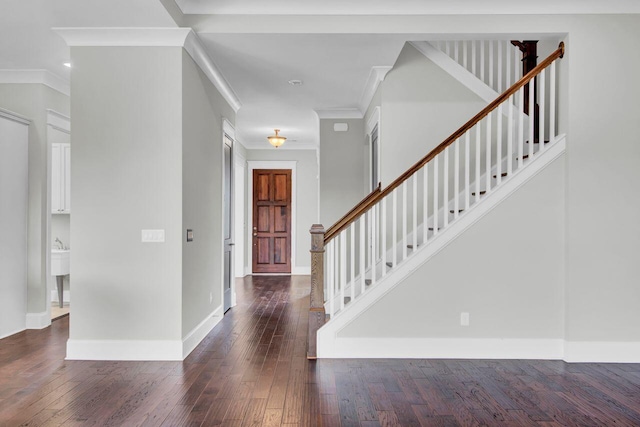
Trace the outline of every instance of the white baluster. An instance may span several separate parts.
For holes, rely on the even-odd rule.
[[[418,202],[418,174],[419,173],[415,172],[412,178],[413,202],[412,206],[413,210],[412,215],[412,227],[413,231],[412,235],[413,253],[417,250],[418,241],[417,234],[418,236],[417,221],[417,214],[418,212],[417,208]]]
[[[488,84],[490,87],[495,89],[496,87],[494,83],[494,44],[493,40],[489,40],[491,41],[488,41],[489,45],[489,54],[488,58],[489,64],[489,84]]]
[[[476,186],[475,200],[476,204],[479,200],[480,196],[480,184],[481,176],[480,172],[481,160],[481,131],[480,122],[476,126],[476,143],[475,156],[476,154],[475,163],[475,188]]]
[[[447,227],[449,222],[449,159],[449,150],[450,146],[447,146],[444,150],[443,180],[443,217],[444,227]]]
[[[458,41],[454,41],[454,60],[459,63],[460,63],[459,58],[459,43]]]
[[[344,304],[346,281],[347,276],[346,271],[347,267],[346,258],[346,232],[344,231],[340,233],[340,262],[339,266],[340,270],[340,281],[339,279],[340,287],[340,306],[341,310],[344,309]]]
[[[434,202],[433,215],[434,219],[433,232],[434,235],[438,234],[439,214],[439,202],[438,198],[439,186],[438,178],[439,180],[438,166],[438,162],[439,154],[433,158],[433,168],[434,172],[433,177],[433,191],[434,193],[433,198]]]
[[[498,186],[502,180],[502,126],[502,103],[497,108],[497,118],[496,133],[497,139],[496,148],[497,184]]]
[[[464,192],[465,196],[464,209],[468,211],[470,204],[470,130],[465,133],[465,178],[464,188],[465,190]]]
[[[366,264],[365,260],[366,250],[365,227],[365,215],[363,215],[359,218],[360,238],[360,246],[359,250],[360,260],[360,275],[361,289],[361,293],[365,293],[366,277]]]
[[[507,101],[508,105],[508,123],[507,146],[507,172],[509,176],[513,173],[513,141],[514,119],[513,114],[514,106],[513,104],[515,96],[511,96]]]
[[[397,218],[397,188],[392,191],[392,240],[392,266],[396,266],[398,262],[397,255],[397,223],[398,225]]]
[[[485,162],[486,184],[486,188],[487,194],[491,188],[492,171],[491,147],[492,143],[491,126],[491,121],[492,113],[490,112],[486,117],[486,153]]]
[[[475,39],[473,42],[472,40],[471,51],[471,71],[474,76],[477,76],[476,71],[477,58],[476,57],[476,50],[477,42]]]
[[[387,270],[387,264],[386,266],[387,258],[387,246],[386,242],[387,226],[387,204],[386,206],[387,197],[384,197],[381,202],[381,208],[382,212],[381,215],[381,221],[382,225],[381,230],[381,246],[382,272],[381,277],[385,277]]]
[[[402,249],[402,260],[406,259],[407,255],[407,233],[408,211],[407,207],[408,203],[407,196],[407,188],[408,184],[406,180],[405,182],[401,184],[402,188]]]
[[[519,115],[518,120],[518,170],[523,166],[523,156],[524,134],[524,110],[522,106],[524,105],[524,86],[518,90],[519,109],[518,112]]]
[[[370,260],[371,272],[371,276],[372,284],[376,284],[376,277],[377,273],[376,268],[376,253],[375,249],[376,245],[376,233],[375,226],[372,227],[371,243]],[[375,216],[375,207],[370,210],[370,219],[373,225],[376,223]]]
[[[350,252],[349,256],[350,264],[350,280],[351,302],[355,301],[355,290],[356,286],[355,279],[355,256],[356,252],[355,247],[355,223],[353,223],[349,226],[350,240]]]
[[[514,54],[514,84],[522,77],[521,73],[520,58],[520,53],[519,49],[515,46],[512,47]]]
[[[454,219],[457,219],[459,215],[459,181],[460,167],[459,138],[454,143],[454,195],[453,193],[454,201]]]
[[[550,143],[554,143],[556,135],[555,125],[556,103],[556,65],[555,61],[551,63],[550,70],[550,80],[549,119],[549,137]]]
[[[545,83],[546,69],[540,73],[540,79],[538,88],[539,90],[539,152],[544,151],[545,147],[544,141],[545,141],[544,135],[545,133],[545,94],[546,90]]]
[[[468,46],[469,42],[468,41],[464,41],[463,44],[463,64],[462,64],[468,71]]]
[[[497,46],[497,92],[501,93],[502,91],[503,93],[503,80],[502,76],[503,72],[502,67],[502,55],[503,57],[502,49],[502,45],[503,45],[502,41],[499,40],[496,42]]]
[[[335,312],[334,289],[334,271],[335,265],[334,250],[334,246],[335,238],[327,244],[326,252],[327,250],[327,281],[329,308],[329,313],[332,318]]]
[[[535,113],[535,104],[534,100],[535,88],[535,77],[529,81],[528,89],[529,97],[529,145],[528,152],[529,160],[533,159],[534,145],[535,131],[534,127]]]
[[[480,78],[483,82],[488,83],[485,79],[485,41],[481,39],[480,44]]]
[[[450,43],[449,41],[445,41],[445,53],[449,56],[451,56],[451,48]]]
[[[511,64],[511,45],[509,41],[505,41],[506,45],[505,52],[505,58],[506,72],[505,70],[506,78],[506,87],[509,88],[515,81],[512,80]]]
[[[428,194],[428,163],[422,168],[423,174],[423,219],[422,223],[423,229],[423,244],[428,242]]]

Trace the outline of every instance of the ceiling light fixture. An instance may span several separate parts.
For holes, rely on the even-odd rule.
[[[288,83],[293,86],[300,86],[304,83],[303,82],[302,80],[295,79],[291,79],[293,80],[289,80]]]
[[[268,137],[266,138],[268,139],[270,144],[276,148],[281,147],[279,146],[283,145],[286,140],[286,137],[280,136],[279,133],[280,129],[274,129],[275,133],[276,134]]]
[[[68,68],[71,68],[71,63],[69,62],[64,62],[63,65]]]

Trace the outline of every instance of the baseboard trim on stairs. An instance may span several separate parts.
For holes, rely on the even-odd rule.
[[[562,359],[563,355],[564,341],[560,339],[509,339],[483,338],[479,339],[471,338],[344,338],[336,337],[332,346],[326,345],[318,348],[318,358],[399,358],[422,359],[430,358],[463,359],[534,359],[557,360]]]

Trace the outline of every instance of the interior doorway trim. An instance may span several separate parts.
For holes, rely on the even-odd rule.
[[[308,268],[298,268],[296,262],[297,234],[297,184],[296,173],[297,161],[247,161],[247,177],[253,177],[253,171],[257,169],[289,169],[292,171],[291,180],[291,269],[291,275],[302,274],[308,274]],[[247,230],[246,228],[247,238],[246,243],[247,253],[252,253],[252,241],[253,207],[253,179],[247,179]],[[252,267],[252,262],[247,262],[249,263],[247,274],[253,274]],[[282,275],[286,275],[290,273],[277,273]]]
[[[374,166],[376,169],[378,181],[382,181],[381,176],[381,164],[380,155],[381,151],[380,146],[380,140],[381,128],[380,124],[381,118],[381,110],[379,106],[376,106],[373,111],[366,124],[366,133],[368,145],[368,167],[367,188],[372,192],[376,186],[371,183],[373,182]],[[377,127],[377,145],[376,158],[377,160],[375,166],[373,163],[374,159],[372,135]]]

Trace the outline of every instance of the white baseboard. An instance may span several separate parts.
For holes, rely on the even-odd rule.
[[[564,360],[573,363],[640,363],[640,342],[587,342],[565,341],[565,349]]]
[[[68,290],[64,290],[63,293],[63,302],[66,303],[70,303],[70,291]],[[58,295],[57,290],[52,290],[51,293],[51,302],[58,302]]]
[[[311,267],[309,266],[300,266],[302,267],[295,266],[297,267],[292,267],[291,275],[310,275],[311,273]]]
[[[49,326],[51,322],[50,314],[46,311],[38,313],[26,313],[26,329],[42,329]]]
[[[13,335],[21,332],[25,330],[23,329],[18,329],[4,334],[2,335],[0,335],[0,339],[6,338]]]
[[[182,355],[183,359],[187,357],[207,335],[223,318],[223,310],[222,306],[219,306],[187,335],[183,340],[182,345]]]
[[[182,350],[183,345],[181,340],[148,341],[138,340],[79,340],[69,339],[67,342],[67,353],[66,360],[92,360],[115,361],[183,361]]]
[[[331,342],[318,343],[318,358],[416,358],[420,359],[431,358],[462,359],[536,359],[555,360],[562,359],[563,353],[563,339],[485,339],[459,338],[336,338]]]

